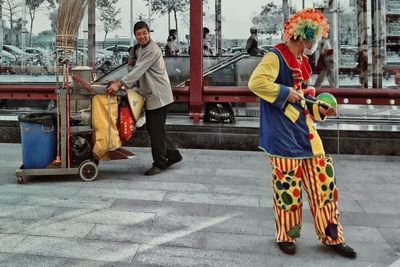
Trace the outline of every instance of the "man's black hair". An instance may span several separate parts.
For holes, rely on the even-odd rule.
[[[143,21],[137,21],[139,22],[135,23],[133,30],[133,31],[135,34],[137,30],[144,28],[146,28],[149,33],[150,31],[149,27],[147,23]]]
[[[177,34],[177,30],[175,29],[170,29],[169,32],[170,37],[172,35],[176,35]]]
[[[210,32],[210,31],[207,27],[203,27],[203,40],[205,38],[206,34],[209,34]]]

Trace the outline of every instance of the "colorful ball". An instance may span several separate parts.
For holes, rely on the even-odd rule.
[[[331,107],[336,108],[337,108],[337,103],[336,99],[332,94],[324,92],[324,93],[319,94],[317,97],[317,99],[325,103],[330,105]]]

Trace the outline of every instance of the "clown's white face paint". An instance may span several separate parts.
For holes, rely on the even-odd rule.
[[[302,52],[306,55],[312,55],[317,49],[318,45],[318,41],[310,42],[312,41],[306,41],[305,43],[304,41],[305,47],[304,52]]]

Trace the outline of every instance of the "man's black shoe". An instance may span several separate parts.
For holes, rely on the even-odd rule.
[[[183,159],[183,158],[180,154],[179,157],[176,159],[172,160],[168,160],[167,164],[167,168],[177,163],[182,161]]]
[[[349,246],[348,246],[344,243],[339,243],[341,244],[331,245],[327,245],[332,248],[336,253],[348,258],[356,258],[357,256],[357,254],[354,249]]]
[[[159,174],[163,172],[163,170],[159,168],[158,167],[153,165],[152,167],[145,172],[145,175],[149,176],[151,175],[155,175]]]
[[[278,245],[281,251],[285,253],[290,255],[295,254],[296,250],[295,243],[293,242],[278,242]]]

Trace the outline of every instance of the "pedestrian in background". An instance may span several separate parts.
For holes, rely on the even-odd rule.
[[[168,56],[174,56],[178,55],[179,51],[179,49],[176,43],[176,33],[177,33],[175,29],[173,29],[169,31],[169,35],[167,39],[167,42],[165,48],[165,55]]]
[[[340,255],[351,258],[356,258],[357,254],[353,249],[345,244],[338,208],[338,192],[332,158],[326,155],[320,138],[313,123],[314,120],[324,121],[327,116],[332,116],[336,114],[335,109],[330,106],[322,104],[313,96],[313,91],[307,90],[305,94],[302,88],[305,82],[309,80],[311,73],[311,67],[304,52],[306,48],[312,51],[321,37],[327,37],[329,26],[324,16],[320,11],[312,9],[306,9],[294,13],[284,24],[284,43],[277,44],[265,55],[254,71],[249,81],[249,89],[260,97],[260,148],[265,151],[272,166],[273,206],[276,229],[276,241],[281,251],[287,254],[293,254],[297,251],[295,244],[300,235],[302,224],[302,188],[308,193],[308,201],[313,218],[316,232],[320,241],[331,248]]]
[[[334,75],[334,67],[333,54],[334,52],[332,48],[330,43],[329,38],[322,38],[318,45],[317,51],[316,49],[315,54],[315,59],[316,65],[315,69],[318,74],[315,84],[315,88],[320,88],[325,78],[327,78],[331,88],[336,88],[336,85]]]
[[[207,27],[203,27],[203,56],[213,56],[213,51],[211,47],[210,40],[210,31]]]
[[[262,53],[258,46],[257,34],[258,34],[257,28],[251,26],[250,31],[251,34],[246,43],[246,50],[248,54],[253,55],[261,55]]]

